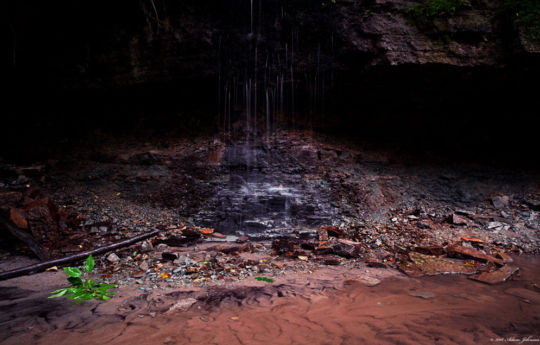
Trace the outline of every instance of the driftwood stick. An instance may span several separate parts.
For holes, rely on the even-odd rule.
[[[50,258],[48,253],[46,249],[41,246],[32,236],[31,234],[24,230],[12,224],[7,218],[0,214],[0,224],[4,226],[11,234],[28,246],[37,257],[42,261],[48,260]]]
[[[0,280],[8,279],[28,274],[33,274],[53,266],[79,261],[86,259],[90,254],[95,255],[103,253],[122,247],[127,246],[134,243],[159,234],[159,230],[154,230],[147,233],[141,234],[125,240],[88,251],[57,259],[47,261],[24,267],[13,270],[2,272],[0,272]]]

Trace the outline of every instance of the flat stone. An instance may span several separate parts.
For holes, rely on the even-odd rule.
[[[214,232],[210,235],[213,237],[222,239],[226,238],[226,236],[218,232]]]
[[[372,287],[380,284],[382,282],[378,279],[370,276],[364,275],[366,276],[361,276],[357,278],[356,279],[356,280],[365,285],[369,287]]]
[[[426,299],[430,299],[435,297],[436,295],[435,293],[429,292],[415,292],[408,294],[411,296]]]
[[[179,301],[170,307],[167,313],[172,312],[176,310],[186,311],[187,310],[195,303],[197,302],[197,299],[191,298],[187,298]]]
[[[495,284],[504,282],[510,278],[514,274],[519,270],[519,267],[506,265],[497,270],[493,272],[484,272],[478,275],[470,277],[470,279],[476,280],[488,284]]]
[[[116,263],[120,261],[120,258],[114,253],[112,253],[108,255],[106,259],[108,261],[111,263]]]
[[[496,258],[490,255],[485,254],[476,249],[457,245],[448,245],[448,255],[452,257],[462,257],[476,259],[482,261],[487,261],[495,263],[501,266],[504,264],[502,260]]]
[[[248,241],[250,239],[246,236],[241,236],[237,238],[236,241],[238,243],[244,243]]]

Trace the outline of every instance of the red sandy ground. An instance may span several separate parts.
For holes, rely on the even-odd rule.
[[[368,287],[359,279],[348,279],[355,276],[360,277],[360,272],[345,272],[340,268],[317,271],[312,274],[304,273],[277,279],[273,284],[258,282],[243,282],[230,287],[162,294],[141,295],[140,290],[120,289],[119,295],[109,302],[92,302],[85,304],[73,304],[65,300],[49,300],[45,298],[50,285],[57,285],[62,273],[48,273],[1,282],[0,319],[0,344],[78,345],[91,344],[266,344],[498,344],[520,343],[540,344],[540,293],[537,287],[540,282],[540,257],[527,257],[516,260],[522,271],[516,280],[498,285],[486,285],[469,280],[462,276],[449,276],[409,278],[395,271],[370,268],[368,274],[383,279],[378,286]],[[166,311],[171,305],[190,296],[199,299],[186,310]],[[435,295],[426,299],[410,295],[427,292]]]

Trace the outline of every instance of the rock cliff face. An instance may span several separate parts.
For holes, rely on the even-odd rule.
[[[9,22],[5,32],[11,44],[2,56],[10,67],[9,108],[5,128],[13,129],[1,136],[8,148],[13,141],[29,141],[29,151],[34,152],[35,142],[69,136],[79,138],[97,128],[118,128],[123,130],[131,126],[151,130],[189,127],[208,132],[240,122],[261,129],[270,119],[287,117],[288,121],[326,130],[349,130],[356,136],[381,140],[415,140],[419,146],[433,146],[433,142],[458,143],[464,147],[483,145],[497,152],[510,142],[519,147],[533,147],[534,130],[530,123],[540,105],[535,89],[529,86],[540,78],[540,53],[515,21],[515,14],[505,9],[504,0],[440,0],[463,3],[452,15],[425,17],[412,15],[410,9],[426,2],[422,0],[204,0],[152,0],[84,1],[62,0],[51,3],[22,0],[9,2]],[[504,114],[504,121],[497,121],[496,114]],[[504,133],[504,140],[496,133]]]
[[[249,70],[261,73],[293,68],[293,74],[301,75],[308,72],[364,70],[374,66],[387,66],[436,64],[467,67],[508,67],[526,60],[528,64],[539,63],[538,48],[523,39],[511,16],[504,12],[503,1],[474,0],[451,16],[422,20],[412,18],[407,11],[418,3],[410,0],[340,0],[334,2],[298,0],[264,0],[201,1],[141,0],[135,1],[96,2],[62,1],[47,5],[24,1],[11,4],[11,21],[8,35],[12,37],[12,67],[17,77],[25,76],[31,79],[38,75],[61,87],[104,87],[180,81],[191,79],[228,77],[246,80]]]

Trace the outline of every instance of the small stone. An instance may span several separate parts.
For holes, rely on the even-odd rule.
[[[455,214],[453,214],[451,220],[452,224],[457,225],[468,225],[469,223],[469,221],[463,217],[459,216]]]
[[[197,300],[193,298],[187,298],[179,301],[172,306],[171,306],[167,312],[171,312],[175,310],[180,310],[185,311],[189,309],[193,304],[197,302]]]
[[[246,236],[242,236],[236,239],[237,244],[238,243],[244,243],[248,241],[250,239]]]
[[[145,261],[143,261],[139,266],[139,268],[143,271],[144,271],[148,270],[149,266],[147,262]]]
[[[489,230],[494,229],[499,229],[504,227],[504,224],[500,222],[489,222],[487,226],[487,227]]]
[[[298,256],[298,259],[302,261],[308,261],[308,257],[306,256]]]
[[[199,268],[195,267],[187,267],[185,271],[187,275],[188,274],[192,274],[197,273],[199,272]]]
[[[203,235],[204,236],[210,236],[214,233],[214,229],[212,228],[201,228],[203,229],[199,229],[199,233]]]
[[[505,195],[501,195],[503,196],[498,196],[494,197],[491,199],[493,206],[497,209],[501,209],[508,206],[509,204],[509,197]]]
[[[156,250],[158,251],[165,252],[169,250],[169,246],[163,243],[161,243],[157,245]]]
[[[106,259],[108,261],[111,263],[116,263],[120,261],[120,258],[114,253],[112,253],[108,255]]]
[[[430,299],[435,297],[436,295],[435,293],[429,292],[414,292],[409,294],[411,295],[409,296],[417,297],[425,299]]]
[[[366,260],[367,267],[378,268],[387,268],[386,264],[378,260],[374,259],[370,259]]]
[[[361,283],[369,287],[372,287],[380,284],[381,282],[379,279],[366,275],[362,276],[361,276],[355,279],[356,280]]]
[[[143,252],[143,253],[151,251],[153,249],[151,245],[148,241],[143,241],[141,245],[141,252]]]
[[[173,261],[177,259],[178,258],[177,254],[168,252],[163,252],[162,255],[163,260]]]
[[[341,262],[339,258],[326,258],[324,262],[327,265],[339,265]]]
[[[455,210],[455,213],[459,215],[468,216],[470,217],[475,215],[475,213],[467,210],[457,209],[459,210]]]

